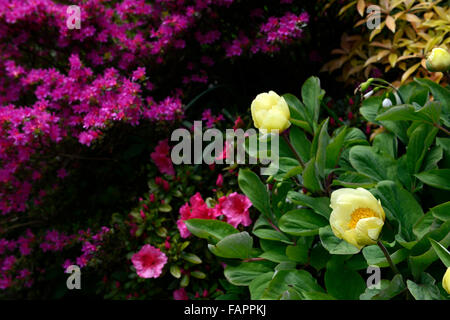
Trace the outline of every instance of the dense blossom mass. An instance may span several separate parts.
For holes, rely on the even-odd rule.
[[[301,38],[309,17],[305,11],[290,12],[290,1],[281,1],[278,13],[270,14],[260,6],[252,8],[245,4],[251,23],[246,20],[240,25],[222,24],[224,16],[244,2],[233,0],[156,0],[151,2],[142,0],[107,1],[103,0],[74,0],[69,4],[80,6],[80,28],[68,28],[74,21],[68,4],[50,0],[5,0],[0,2],[0,214],[7,216],[17,213],[22,214],[43,204],[47,195],[58,188],[63,179],[71,174],[71,168],[57,154],[76,144],[88,149],[99,143],[111,127],[120,122],[134,126],[147,122],[174,122],[184,118],[183,101],[193,87],[198,92],[208,87],[212,68],[223,60],[258,54],[271,54]],[[0,289],[8,288],[14,283],[24,282],[28,286],[32,286],[31,275],[35,270],[19,269],[19,256],[29,254],[32,247],[43,252],[57,252],[76,243],[81,243],[82,254],[76,258],[66,258],[64,268],[73,263],[86,266],[100,246],[100,236],[69,235],[55,230],[47,230],[44,234],[34,235],[30,230],[15,240],[0,239]],[[215,218],[218,213],[208,208],[197,194],[189,207],[183,207],[178,225],[183,237],[189,233],[181,221],[194,216]],[[167,141],[159,144],[150,156],[163,175],[174,176],[175,172],[169,159]],[[238,218],[235,211],[225,210],[223,214],[237,224],[249,225],[248,213],[242,204],[243,216]],[[201,116],[209,128],[223,120],[223,115],[215,116],[207,108]],[[159,176],[155,182],[165,192],[169,191],[169,181]],[[217,185],[221,186],[224,179],[218,179]]]
[[[83,145],[90,146],[103,136],[105,131],[117,121],[137,125],[143,120],[170,121],[183,117],[182,98],[188,86],[208,83],[208,70],[218,60],[248,54],[277,52],[281,47],[301,37],[309,18],[306,12],[298,14],[287,11],[281,16],[268,17],[262,8],[254,8],[250,15],[253,23],[242,26],[236,34],[231,30],[219,30],[220,15],[237,2],[232,0],[155,1],[151,4],[141,0],[107,1],[93,0],[72,2],[81,9],[81,29],[68,29],[68,6],[51,0],[9,0],[0,2],[0,53],[1,57],[0,72],[0,212],[25,211],[31,196],[39,203],[40,197],[33,186],[49,168],[45,162],[39,162],[36,155],[74,136]],[[169,91],[154,73],[173,63],[173,59],[188,46],[196,53],[189,58],[176,63],[182,78],[172,79]],[[204,114],[210,126],[213,119]]]

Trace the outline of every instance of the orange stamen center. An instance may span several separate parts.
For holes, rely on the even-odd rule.
[[[354,229],[356,226],[359,220],[362,219],[372,217],[377,217],[377,215],[375,211],[369,208],[359,208],[355,210],[354,210],[351,215],[351,219],[348,225],[350,229]]]

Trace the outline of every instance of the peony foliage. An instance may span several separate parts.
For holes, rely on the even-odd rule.
[[[287,299],[291,300],[344,299],[378,300],[383,299],[448,299],[448,269],[450,255],[446,248],[450,245],[450,213],[449,190],[450,154],[449,121],[450,90],[426,79],[418,79],[399,88],[385,89],[382,94],[362,99],[360,112],[366,121],[378,127],[369,137],[357,127],[341,126],[331,131],[328,118],[318,122],[322,110],[324,94],[318,78],[312,76],[301,87],[301,100],[290,94],[283,95],[290,109],[291,130],[282,132],[280,151],[280,169],[277,174],[268,177],[260,177],[250,168],[240,168],[238,180],[240,188],[251,200],[260,215],[250,232],[222,228],[200,219],[189,220],[187,227],[194,235],[208,240],[210,251],[225,262],[224,276],[232,285],[247,287],[252,299]],[[370,272],[377,268],[381,271],[381,280],[374,284],[369,281]],[[380,79],[371,79],[371,87],[376,92],[386,81]],[[211,237],[213,230],[221,230],[215,238]],[[362,86],[361,95],[366,95],[367,86]],[[256,122],[260,123],[262,115],[258,115]],[[385,104],[384,99],[388,99],[393,103]]]

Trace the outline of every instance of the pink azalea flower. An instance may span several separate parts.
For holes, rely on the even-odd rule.
[[[249,226],[252,222],[249,216],[249,209],[252,205],[250,199],[244,195],[234,192],[228,196],[224,196],[219,199],[219,204],[213,209],[216,211],[216,215],[222,215],[226,216],[228,223],[235,227],[237,227],[240,223],[244,226]]]
[[[144,278],[157,278],[161,275],[163,267],[167,262],[167,256],[157,248],[154,247],[146,243],[139,252],[134,254],[131,259],[134,266],[139,277]]]
[[[185,289],[183,288],[178,289],[173,291],[173,296],[174,300],[189,300],[189,298]]]
[[[169,157],[170,148],[168,144],[168,139],[166,139],[159,141],[159,142],[155,149],[153,153],[151,153],[151,158],[154,162],[158,168],[161,173],[173,176],[175,175],[175,172],[170,156]]]
[[[223,176],[222,174],[218,174],[217,181],[216,179],[216,184],[219,188],[223,186]]]
[[[191,234],[185,225],[184,221],[195,218],[200,219],[214,219],[218,216],[214,209],[208,208],[208,207],[202,198],[198,191],[195,195],[190,198],[190,204],[188,203],[184,204],[179,210],[180,214],[180,218],[177,222],[177,226],[179,230],[180,234],[182,238],[187,238]]]

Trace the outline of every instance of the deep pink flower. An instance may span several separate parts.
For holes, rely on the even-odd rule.
[[[189,298],[185,289],[183,288],[178,289],[173,291],[173,296],[174,300],[189,300]]]
[[[139,252],[134,254],[131,259],[134,266],[139,277],[144,278],[157,278],[161,275],[163,267],[167,262],[167,256],[157,248],[154,247],[146,243]]]
[[[132,78],[133,81],[139,80],[143,80],[144,79],[146,70],[145,67],[140,67],[133,71]]]
[[[155,149],[153,153],[151,153],[151,158],[154,162],[158,168],[161,173],[173,176],[175,175],[175,172],[170,156],[169,157],[170,148],[168,144],[168,139],[166,139],[159,141],[159,142]]]
[[[244,123],[241,117],[242,116],[238,116],[234,123],[233,129],[235,130],[244,126]]]
[[[214,209],[208,208],[208,207],[202,198],[198,191],[195,195],[190,198],[190,204],[188,203],[184,204],[179,210],[180,214],[180,218],[177,222],[177,226],[180,232],[181,237],[185,238],[191,235],[184,222],[184,221],[195,218],[200,219],[214,219],[218,216]]]
[[[244,226],[249,226],[252,222],[249,216],[249,209],[252,205],[250,199],[244,195],[234,192],[228,196],[224,196],[219,199],[219,202],[214,209],[217,216],[222,215],[226,216],[228,223],[235,227],[237,227],[240,223]]]
[[[216,181],[216,184],[219,188],[223,186],[223,175],[221,174],[219,174]]]

